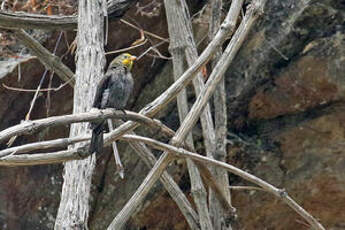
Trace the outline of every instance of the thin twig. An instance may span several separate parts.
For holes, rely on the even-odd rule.
[[[121,22],[131,27],[140,31],[143,30],[144,32],[146,34],[150,36],[163,41],[167,43],[169,43],[169,40],[165,38],[159,36],[150,32],[144,30],[143,29],[136,26],[123,19],[120,19]]]
[[[28,89],[13,87],[5,85],[7,84],[2,83],[2,86],[7,89],[10,90],[23,92],[34,93],[38,90],[36,89]],[[54,88],[49,88],[39,89],[39,92],[45,92],[54,91],[58,91],[62,89],[64,87],[70,83],[68,82],[72,80],[71,78],[70,80],[62,84],[58,87]]]
[[[245,190],[243,191],[253,190],[264,191],[268,191],[260,187],[254,186],[229,186],[230,189],[236,191],[241,191]]]
[[[107,52],[104,54],[107,55],[114,54],[123,52],[134,49],[141,46],[145,45],[147,43],[147,39],[145,39],[144,42],[141,43],[136,45],[125,48],[119,49],[113,51]]]
[[[165,42],[163,41],[160,42],[150,47],[139,56],[138,57],[137,59],[139,60],[144,56],[151,50],[152,50],[157,47],[163,44]]]
[[[112,144],[113,152],[115,160],[116,167],[116,171],[123,180],[124,177],[124,168],[122,164],[121,159],[119,155],[119,154],[116,141],[113,141]],[[109,127],[109,131],[111,131],[115,128],[113,128],[113,124],[112,119],[107,119],[108,127]]]

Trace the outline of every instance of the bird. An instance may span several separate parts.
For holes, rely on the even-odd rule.
[[[94,108],[101,109],[112,108],[125,111],[124,110],[125,107],[133,89],[134,82],[132,76],[131,71],[136,57],[128,53],[123,53],[115,58],[109,65],[107,70],[103,77],[100,81],[97,86],[96,93],[94,98],[92,107]],[[91,122],[90,127],[92,130],[92,135],[89,150],[90,153],[101,153],[103,150],[103,131],[104,131],[106,123],[104,119],[103,121]]]

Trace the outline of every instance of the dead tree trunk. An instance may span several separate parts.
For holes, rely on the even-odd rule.
[[[76,82],[74,93],[74,104],[73,113],[84,112],[90,110],[92,103],[92,99],[95,93],[98,80],[103,76],[105,62],[104,49],[104,35],[103,30],[106,1],[100,0],[90,1],[84,0],[80,0],[78,14],[78,27],[77,42],[78,46],[77,53]],[[89,213],[89,204],[91,181],[92,175],[95,165],[96,159],[94,155],[89,156],[86,160],[66,162],[64,172],[64,183],[62,188],[62,192],[60,204],[55,225],[55,229],[88,229],[87,224]],[[72,124],[70,132],[70,138],[79,135],[89,133],[88,123],[81,123],[79,124]]]

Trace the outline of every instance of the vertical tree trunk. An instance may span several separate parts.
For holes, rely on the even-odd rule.
[[[103,75],[105,62],[104,49],[104,34],[103,30],[106,1],[100,0],[79,0],[78,11],[78,27],[77,42],[78,46],[77,53],[76,82],[74,90],[74,104],[73,113],[79,113],[91,110],[92,100],[96,91],[96,87],[99,80]],[[55,229],[88,229],[87,224],[89,213],[89,203],[91,182],[92,174],[95,166],[96,158],[94,154],[85,160],[66,162],[64,172],[64,183],[62,188],[62,192],[60,204],[55,225]],[[79,123],[71,125],[70,137],[88,133],[90,132],[87,123]]]

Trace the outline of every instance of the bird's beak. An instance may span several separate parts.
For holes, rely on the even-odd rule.
[[[131,56],[130,59],[132,61],[134,61],[138,58],[135,56]]]

